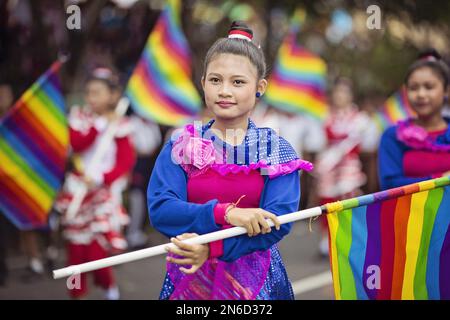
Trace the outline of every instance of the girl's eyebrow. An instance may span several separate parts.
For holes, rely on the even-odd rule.
[[[237,78],[239,77],[244,78],[248,78],[248,76],[240,74],[235,74],[237,75],[232,75],[231,78]],[[213,76],[220,77],[224,77],[220,74],[216,73],[210,73],[209,72],[208,77]]]

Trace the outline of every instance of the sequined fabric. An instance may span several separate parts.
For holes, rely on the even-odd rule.
[[[287,273],[278,248],[277,245],[273,245],[270,250],[271,260],[266,279],[262,288],[256,297],[256,300],[293,300],[294,296],[291,284],[288,278]],[[167,273],[163,283],[162,291],[161,291],[159,299],[164,300],[168,300],[175,289],[168,273]]]

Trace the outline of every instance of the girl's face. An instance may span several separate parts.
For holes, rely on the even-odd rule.
[[[98,114],[102,114],[106,112],[111,110],[112,106],[114,106],[116,98],[114,91],[109,88],[107,84],[100,80],[92,80],[87,83],[85,93],[85,99],[87,103],[90,107],[92,111]]]
[[[352,91],[350,87],[344,84],[337,84],[333,89],[331,94],[332,106],[336,109],[343,109],[348,107],[352,105],[353,101],[353,95]]]
[[[247,118],[254,107],[256,103],[256,92],[264,93],[268,82],[264,78],[258,81],[257,70],[247,57],[233,54],[218,54],[208,65],[205,75],[202,79],[202,86],[204,91],[206,104],[216,118],[230,120],[242,118]]]
[[[438,113],[441,113],[447,88],[445,88],[441,79],[435,74],[433,70],[428,67],[422,67],[412,72],[406,84],[408,99],[412,108],[414,109],[420,118],[427,118]]]

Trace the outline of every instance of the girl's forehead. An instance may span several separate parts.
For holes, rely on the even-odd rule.
[[[215,56],[209,63],[207,67],[207,74],[214,73],[225,75],[243,75],[249,77],[257,77],[257,68],[253,64],[248,57],[240,55],[230,54],[226,53],[222,53]]]
[[[411,73],[408,80],[423,81],[430,81],[434,80],[439,81],[441,80],[437,72],[430,67],[426,66],[425,66],[418,68]]]

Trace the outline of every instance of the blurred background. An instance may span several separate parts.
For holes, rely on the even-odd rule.
[[[333,0],[299,1],[277,0],[227,1],[184,0],[181,7],[181,27],[190,48],[193,83],[201,96],[200,81],[203,70],[203,59],[207,50],[216,39],[226,35],[231,22],[235,20],[245,20],[254,31],[255,41],[265,51],[269,74],[276,69],[279,50],[290,28],[293,14],[299,6],[307,15],[295,37],[298,44],[326,63],[323,91],[328,105],[339,104],[337,90],[343,86],[350,90],[345,98],[371,119],[373,130],[367,133],[358,152],[360,171],[365,175],[357,187],[361,193],[375,192],[379,190],[376,168],[378,138],[387,124],[380,125],[376,118],[386,112],[388,98],[401,88],[407,68],[414,61],[421,50],[433,47],[449,62],[450,52],[450,1],[395,1]],[[83,104],[84,85],[88,73],[97,66],[113,66],[119,71],[122,83],[126,83],[140,58],[148,37],[166,4],[164,0],[98,0],[94,1],[34,0],[0,0],[0,86],[8,85],[11,90],[0,90],[0,99],[3,104],[12,105],[60,55],[65,54],[71,56],[59,72],[67,109],[76,104]],[[63,240],[58,232],[37,231],[32,235],[20,231],[0,214],[2,245],[0,252],[4,266],[0,272],[0,299],[68,299],[64,280],[51,280],[50,271],[65,265]],[[279,244],[297,299],[333,299],[327,251],[321,244],[324,238],[322,225],[314,220],[311,232],[308,221],[296,223],[290,235]],[[327,145],[327,121],[315,118],[312,124],[303,113],[279,108],[269,101],[262,101],[255,111],[254,120],[260,124],[276,124],[303,158],[314,162]],[[157,299],[164,277],[164,260],[162,256],[116,267],[116,276],[123,299]],[[145,189],[152,167],[160,149],[173,127],[164,123],[154,123],[151,150],[144,155],[139,168],[135,168],[141,189]],[[128,236],[130,250],[164,243],[168,240],[151,228],[146,213],[133,224],[140,236]],[[333,196],[321,192],[321,177],[303,173],[301,208],[312,207]],[[77,5],[81,11],[81,29],[69,30],[65,24],[70,16],[65,10],[69,5]],[[379,28],[368,28],[368,8],[371,4],[379,7],[381,15]],[[131,187],[125,191],[124,203],[130,212],[131,201]],[[100,291],[93,289],[88,298],[102,299]],[[296,126],[305,130],[295,131]],[[336,81],[344,77],[346,82]],[[207,119],[208,112],[201,114]]]

